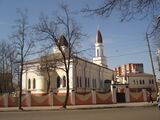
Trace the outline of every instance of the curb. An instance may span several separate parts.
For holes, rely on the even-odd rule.
[[[98,105],[81,105],[71,106],[67,106],[67,108],[65,109],[60,106],[53,106],[45,107],[47,106],[42,107],[44,106],[40,107],[32,107],[26,108],[28,107],[23,107],[23,110],[19,110],[18,107],[10,108],[0,108],[0,112],[21,112],[36,111],[57,111],[72,110],[86,110],[101,109],[106,109],[121,108],[129,108],[144,107],[152,107],[157,106],[157,103],[151,103],[153,104],[148,103],[150,104],[131,104],[133,105],[127,104],[113,104],[105,105],[107,104],[102,105],[104,104]]]

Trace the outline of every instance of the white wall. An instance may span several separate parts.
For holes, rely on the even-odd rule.
[[[46,82],[47,82],[44,77],[45,76],[41,75],[42,74],[34,69],[30,68],[31,69],[25,70],[24,71],[22,78],[22,89],[25,91],[30,91],[34,93],[42,93],[46,92],[46,87],[47,89]],[[35,88],[33,88],[33,79],[35,79]],[[29,86],[29,78],[30,80],[30,89]]]
[[[82,84],[81,88],[86,88],[85,84],[85,79],[86,77],[88,81],[89,79],[89,87],[87,83],[87,89],[92,89],[93,87],[93,79],[96,80],[96,89],[99,89],[104,87],[104,80],[112,80],[113,71],[98,65],[79,59],[78,58],[78,62],[77,66],[75,66],[76,64],[71,62],[69,74],[69,83],[70,89],[74,89],[76,88],[77,76],[80,77],[81,77]],[[35,69],[32,69],[31,65],[30,67],[31,68],[24,72],[23,77],[22,86],[23,84],[23,90],[30,91],[33,93],[46,93],[47,89],[47,83],[48,77],[46,71],[38,71],[38,67],[35,67],[36,65],[35,66],[34,64],[34,68],[37,68],[37,70]],[[56,69],[56,71],[51,71],[50,74],[50,80],[51,89],[56,90],[56,89],[60,91],[62,90],[62,91],[66,90],[66,87],[63,87],[61,83],[60,88],[57,89],[57,76],[59,76],[62,82],[63,76],[66,76],[66,74],[64,70],[60,69]],[[28,89],[28,79],[32,80],[31,81],[31,87],[32,88]],[[37,80],[36,81],[36,87],[37,88],[33,89],[33,79]],[[102,82],[102,84],[100,87],[100,83]],[[64,66],[60,67],[63,68],[64,68]]]
[[[73,71],[74,75],[76,75],[74,78],[77,78],[76,76],[80,77],[81,77],[82,81],[82,88],[85,88],[85,78],[87,78],[88,79],[89,77],[89,88],[93,88],[93,79],[97,80],[96,81],[96,88],[99,89],[104,87],[104,80],[112,80],[113,71],[103,67],[90,62],[88,62],[84,60],[79,59],[78,62],[79,63],[74,64],[78,66],[74,67],[75,68],[77,69]],[[102,86],[100,86],[100,82],[102,81]],[[76,79],[75,80],[76,82]]]

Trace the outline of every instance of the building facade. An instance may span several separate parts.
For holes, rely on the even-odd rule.
[[[122,84],[128,84],[130,89],[145,89],[155,91],[156,87],[156,84],[153,78],[153,75],[151,74],[144,73],[143,66],[143,64],[141,63],[131,63],[122,65],[121,66],[114,69],[116,73],[116,82]]]
[[[106,62],[106,58],[103,54],[103,42],[101,33],[98,29],[96,36],[95,51],[95,56],[93,59],[93,63],[92,61],[88,61],[78,57],[74,56],[72,57],[70,66],[69,75],[69,83],[70,91],[85,92],[92,91],[90,90],[108,91],[110,90],[110,86],[111,82],[113,79],[113,70],[109,69],[107,66]],[[65,93],[66,91],[66,73],[61,69],[57,69],[60,68],[64,68],[64,64],[59,64],[56,66],[60,66],[56,69],[52,69],[51,68],[49,72],[46,71],[41,69],[41,62],[40,58],[32,60],[26,62],[24,66],[24,70],[22,82],[22,86],[23,92],[25,92],[29,91],[33,94],[46,94],[47,92],[48,86],[50,91],[52,91],[60,93]],[[64,51],[67,52],[67,42],[64,36],[62,35],[59,40]],[[53,53],[50,54],[50,56],[55,55],[59,53],[59,51],[57,47],[53,48]],[[48,72],[49,73],[50,76],[48,76]],[[50,77],[50,82],[49,80]]]
[[[114,71],[115,71],[117,76],[119,76],[132,73],[136,74],[137,73],[144,73],[143,66],[143,64],[141,63],[131,63],[127,64],[124,64],[114,69]]]

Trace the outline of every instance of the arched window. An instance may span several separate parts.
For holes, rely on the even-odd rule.
[[[85,77],[85,89],[88,85],[87,86],[88,81],[87,83],[87,77]]]
[[[143,84],[145,84],[145,81],[143,79]]]
[[[149,84],[151,84],[151,80],[149,80]]]
[[[142,81],[140,79],[140,84],[142,84]]]
[[[37,79],[33,78],[33,89],[37,88],[36,87],[36,80]]]
[[[80,76],[79,88],[80,87],[82,87],[82,81]]]
[[[63,87],[66,87],[66,78],[67,77],[63,76]]]
[[[154,84],[154,80],[152,78],[152,84]]]
[[[76,87],[79,87],[79,77],[77,75],[76,83]]]
[[[32,80],[28,79],[28,89],[31,89],[31,81]]]
[[[99,53],[99,49],[97,49],[97,57],[101,56],[100,55]]]
[[[61,77],[57,76],[57,88],[61,87],[60,86],[60,82],[61,84],[60,79],[60,78]]]
[[[90,81],[88,77],[88,89],[90,86]]]

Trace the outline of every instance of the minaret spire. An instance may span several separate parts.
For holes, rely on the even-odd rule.
[[[106,62],[106,58],[103,53],[103,41],[101,33],[99,29],[97,29],[96,37],[95,50],[95,57],[93,58],[93,62],[99,65],[103,66],[107,66]]]

